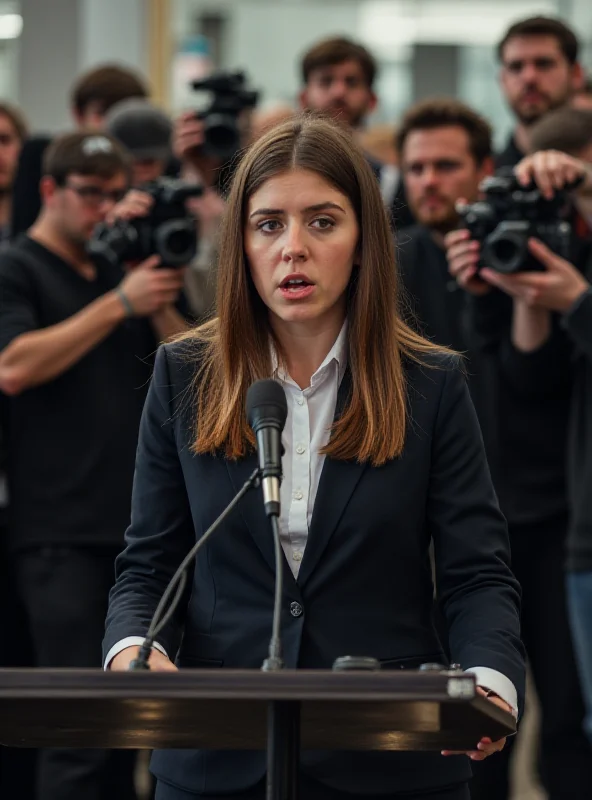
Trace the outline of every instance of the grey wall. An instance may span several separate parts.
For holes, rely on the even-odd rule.
[[[19,44],[18,69],[18,100],[28,119],[33,130],[53,132],[70,127],[72,123],[69,105],[70,87],[81,72],[99,63],[114,61],[132,66],[146,74],[148,65],[147,18],[148,3],[143,0],[20,0],[23,29]]]
[[[423,45],[419,44],[414,46],[413,51],[412,67],[413,97],[417,101],[436,96],[457,96],[458,88],[459,60],[460,47],[453,45]]]
[[[18,71],[18,98],[33,130],[56,131],[69,124],[69,114],[67,92],[78,70],[78,51],[80,0],[21,0],[21,14],[23,18],[23,29],[19,44]]]

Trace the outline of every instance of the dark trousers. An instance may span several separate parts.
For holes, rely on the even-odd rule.
[[[303,774],[300,779],[300,800],[470,800],[468,788],[466,784],[426,794],[384,795],[357,795],[343,793],[314,781]],[[247,791],[236,795],[199,795],[188,793],[158,781],[157,783],[155,800],[265,800],[266,792],[265,781]]]
[[[541,708],[540,747],[538,765],[541,780],[551,800],[584,800],[590,797],[592,782],[592,750],[582,728],[585,711],[571,637],[567,609],[565,564],[565,535],[568,520],[561,518],[552,522],[534,526],[510,527],[513,570],[522,588],[522,634]],[[509,761],[515,740],[514,736],[504,751],[496,756],[473,764],[474,777],[470,784],[472,800],[506,800],[509,795]]]
[[[28,619],[36,666],[44,668],[100,668],[102,643],[109,591],[114,581],[114,562],[117,552],[111,548],[86,548],[48,547],[28,550],[18,554],[16,561],[16,580]],[[135,751],[84,749],[49,749],[40,751],[37,780],[37,800],[136,800],[133,778],[136,756]]]

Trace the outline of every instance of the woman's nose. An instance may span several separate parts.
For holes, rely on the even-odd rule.
[[[303,234],[301,229],[296,227],[291,229],[284,249],[283,258],[285,262],[296,261],[302,261],[307,259],[307,248],[305,244]]]

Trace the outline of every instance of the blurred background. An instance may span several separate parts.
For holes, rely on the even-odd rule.
[[[206,102],[189,85],[217,69],[245,70],[249,85],[259,92],[258,112],[298,109],[298,93],[301,88],[300,61],[307,49],[324,37],[344,35],[366,46],[376,58],[379,70],[375,90],[379,100],[376,110],[364,123],[377,134],[372,147],[365,141],[367,152],[386,164],[394,153],[394,131],[405,110],[416,101],[438,95],[456,97],[487,117],[493,126],[495,150],[502,150],[515,123],[495,77],[500,67],[494,49],[511,23],[538,14],[558,17],[572,27],[581,42],[581,62],[588,75],[592,74],[592,0],[337,0],[0,0],[0,97],[17,105],[23,111],[32,133],[50,135],[73,128],[69,90],[78,76],[98,65],[113,62],[132,68],[146,77],[152,101],[173,118]],[[537,735],[537,706],[531,690],[525,729],[513,767],[513,800],[538,800],[545,797],[533,776]]]
[[[32,128],[52,132],[68,126],[70,120],[65,89],[76,75],[100,62],[116,60],[147,73],[156,100],[172,113],[196,104],[186,82],[215,68],[246,68],[253,85],[262,91],[262,108],[294,102],[299,87],[298,58],[311,44],[326,35],[353,35],[373,52],[380,66],[377,90],[381,102],[370,123],[393,122],[412,101],[436,94],[454,95],[493,120],[497,146],[505,140],[512,121],[493,75],[497,69],[493,48],[511,22],[535,14],[556,14],[573,26],[581,39],[583,64],[592,68],[592,4],[587,0],[345,0],[129,0],[0,0],[0,95],[17,103],[25,112]]]

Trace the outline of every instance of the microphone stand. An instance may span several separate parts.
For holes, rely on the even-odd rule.
[[[269,655],[260,668],[264,671],[276,671],[285,668],[282,656],[281,633],[281,612],[283,593],[283,554],[280,536],[279,521],[278,514],[269,514],[273,534],[275,562],[275,593],[271,640],[269,644]]]
[[[267,719],[267,763],[266,800],[284,800],[298,797],[298,782],[300,739],[300,707],[298,702],[290,701],[271,700],[268,704]],[[262,665],[262,671],[275,672],[283,670],[284,666],[281,643],[281,615],[283,592],[283,554],[280,536],[278,513],[269,513],[273,534],[275,558],[275,597],[271,639],[269,645],[269,655]]]
[[[270,701],[268,708],[267,741],[267,783],[266,800],[281,800],[298,797],[298,781],[300,738],[300,712],[299,703],[294,701]],[[171,579],[154,613],[148,631],[137,656],[130,664],[129,671],[141,671],[150,669],[148,662],[156,638],[172,617],[182,597],[187,581],[187,569],[199,551],[250,489],[260,487],[262,471],[258,466],[238,493],[184,558]],[[263,663],[261,670],[270,672],[279,671],[284,668],[281,643],[281,617],[283,590],[283,554],[280,536],[278,511],[274,508],[269,515],[273,533],[275,562],[275,592],[272,631],[268,657]]]
[[[128,669],[132,671],[150,670],[148,660],[158,634],[168,623],[172,617],[182,597],[187,581],[187,569],[199,551],[207,542],[212,535],[249,490],[260,486],[260,467],[256,468],[240,490],[195,545],[191,549],[179,566],[169,583],[153,615],[147,634],[136,658],[131,663]]]

